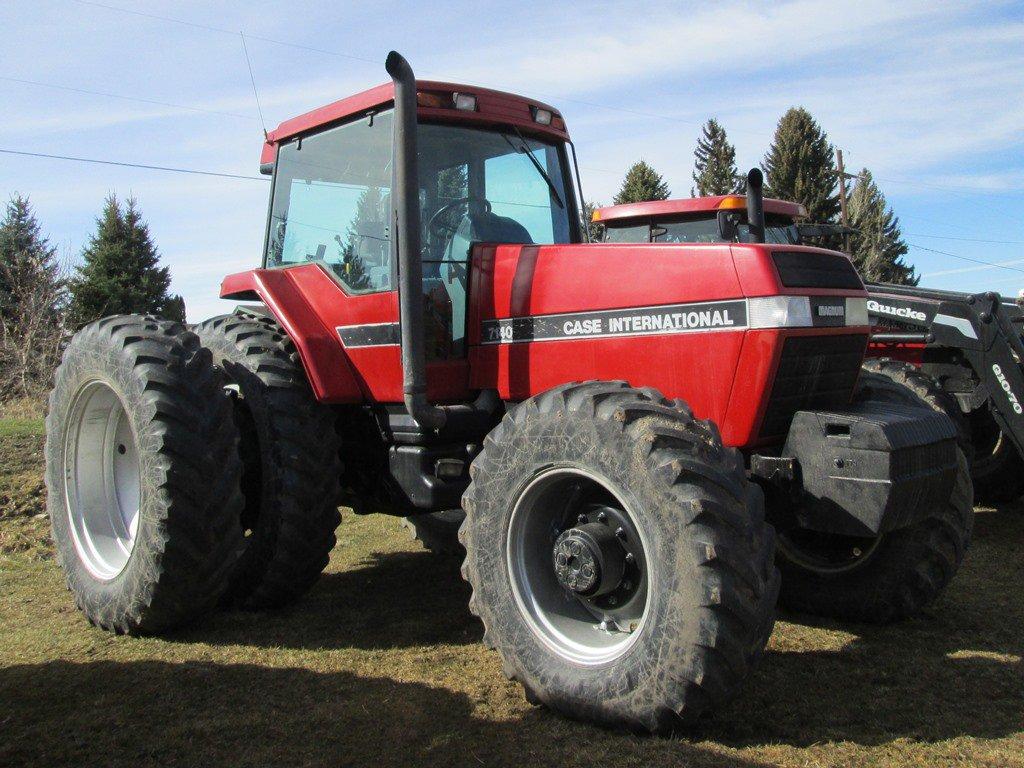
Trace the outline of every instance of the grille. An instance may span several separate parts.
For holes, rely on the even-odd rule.
[[[784,436],[787,432],[796,411],[840,408],[849,404],[860,371],[867,339],[862,333],[853,335],[793,337],[785,341],[760,432],[762,438]]]
[[[851,261],[842,254],[827,252],[801,252],[773,251],[772,256],[782,284],[789,288],[818,288],[863,289],[863,284]]]

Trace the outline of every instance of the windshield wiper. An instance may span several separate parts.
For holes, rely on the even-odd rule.
[[[512,141],[506,133],[501,133],[502,136],[511,147],[516,151],[527,156],[539,174],[547,184],[551,196],[561,210],[566,208],[552,180],[549,175],[544,169],[529,148],[524,137],[516,126],[511,126],[522,143],[518,146]]]

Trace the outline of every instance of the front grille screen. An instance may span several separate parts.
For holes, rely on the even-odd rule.
[[[848,405],[858,378],[867,340],[864,334],[851,335],[791,337],[785,341],[760,432],[762,438],[785,436],[794,415],[799,410],[833,409]]]

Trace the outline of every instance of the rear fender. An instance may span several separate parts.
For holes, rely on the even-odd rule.
[[[362,402],[364,398],[348,357],[334,329],[327,327],[309,305],[286,270],[255,269],[230,275],[224,278],[221,287],[221,298],[245,301],[262,301],[296,346],[310,386],[319,402],[349,403]]]

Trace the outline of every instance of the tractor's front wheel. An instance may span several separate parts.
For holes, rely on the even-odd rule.
[[[119,633],[153,633],[181,625],[211,608],[225,588],[242,540],[237,521],[242,506],[237,436],[223,382],[197,337],[180,325],[146,316],[112,316],[86,326],[71,339],[57,371],[47,414],[46,481],[54,544],[75,602],[92,623]]]
[[[866,361],[857,398],[939,411],[952,419],[958,435],[958,471],[948,502],[915,524],[872,537],[857,537],[824,533],[778,524],[778,562],[783,577],[780,601],[794,611],[870,623],[886,623],[906,618],[918,612],[942,591],[958,570],[969,543],[973,524],[973,489],[968,460],[963,451],[968,438],[957,404],[932,378],[903,362],[884,359]]]
[[[764,517],[763,494],[746,480],[739,454],[723,447],[713,424],[695,420],[687,407],[648,389],[634,389],[621,382],[592,382],[561,387],[519,404],[487,438],[471,469],[472,482],[463,499],[467,517],[460,534],[467,553],[463,571],[473,590],[470,607],[485,625],[484,641],[501,654],[506,674],[523,685],[528,698],[576,718],[638,730],[665,732],[728,700],[738,690],[762,652],[773,625],[779,578],[773,564],[774,536]]]
[[[241,312],[208,319],[195,328],[204,346],[212,350],[214,362],[222,369],[233,396],[234,414],[241,435],[242,477],[245,505],[237,525],[245,534],[245,549],[235,568],[225,600],[250,608],[276,607],[295,601],[318,580],[336,540],[335,531],[340,520],[338,508],[341,468],[334,412],[316,402],[292,342],[272,318]]]

